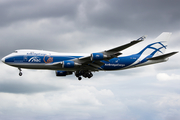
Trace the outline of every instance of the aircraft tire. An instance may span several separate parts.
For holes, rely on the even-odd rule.
[[[79,82],[82,78],[83,77],[78,77]]]
[[[21,73],[20,71],[19,76],[22,76],[22,72]]]

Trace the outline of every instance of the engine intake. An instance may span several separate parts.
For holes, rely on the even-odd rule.
[[[68,71],[56,71],[56,76],[63,76],[70,75],[74,72]]]

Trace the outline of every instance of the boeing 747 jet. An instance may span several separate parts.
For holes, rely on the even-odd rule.
[[[143,36],[136,40],[132,41],[131,42],[121,46],[99,52],[86,54],[74,53],[61,53],[41,50],[37,50],[27,49],[16,50],[12,53],[2,58],[2,62],[6,64],[11,66],[16,67],[19,69],[19,76],[22,76],[22,69],[20,68],[31,69],[38,69],[55,70],[56,76],[63,76],[70,75],[74,74],[80,81],[83,77],[87,78],[91,78],[93,76],[92,72],[101,71],[123,70],[146,65],[158,63],[167,61],[169,57],[177,53],[177,52],[164,53],[167,48],[167,41],[170,39],[171,33],[167,32],[163,32],[163,33],[159,35],[156,39],[156,42],[153,43],[148,45],[138,53],[127,56],[121,56],[122,54],[121,50],[122,51],[142,41],[147,37]]]

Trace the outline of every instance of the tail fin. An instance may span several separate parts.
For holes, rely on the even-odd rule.
[[[151,44],[150,44],[143,49],[143,50],[138,53],[138,54],[145,55],[152,55],[150,56],[155,57],[161,55],[162,55],[164,54],[166,49],[167,49],[167,43],[170,38],[170,37],[172,33],[168,32],[164,32],[161,34],[155,39],[157,42],[155,42]]]

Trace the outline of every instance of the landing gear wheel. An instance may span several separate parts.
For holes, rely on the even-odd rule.
[[[21,73],[20,71],[19,76],[22,76],[22,72]]]
[[[19,69],[19,76],[22,76],[22,72],[20,71],[22,71],[21,68],[17,68]]]
[[[79,82],[82,78],[83,77],[78,77]]]

